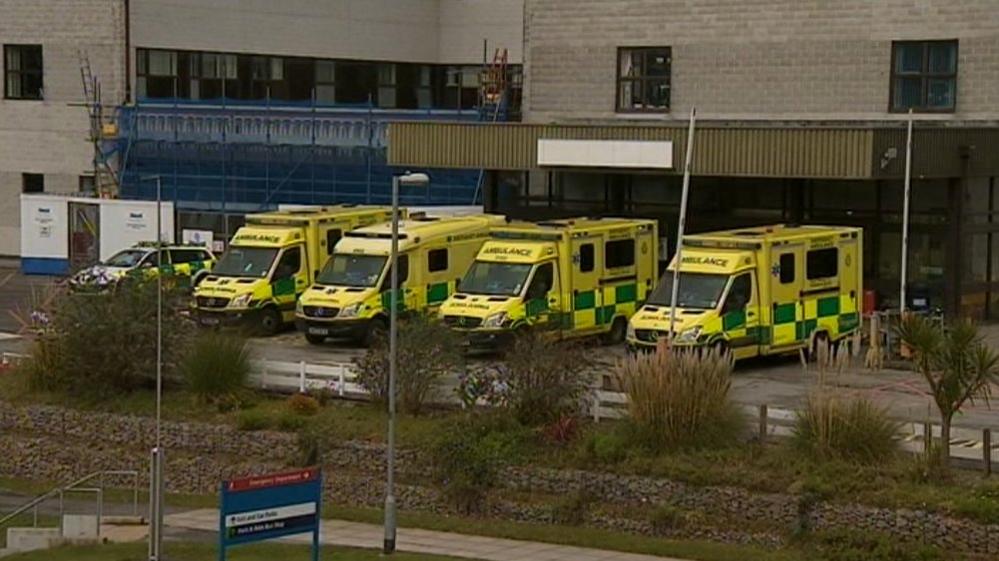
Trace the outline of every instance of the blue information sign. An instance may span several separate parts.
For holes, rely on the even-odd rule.
[[[319,561],[319,549],[322,479],[319,468],[311,468],[292,472],[235,479],[222,482],[219,530],[219,561],[225,561],[228,547],[304,533],[313,533],[313,547],[312,560]]]

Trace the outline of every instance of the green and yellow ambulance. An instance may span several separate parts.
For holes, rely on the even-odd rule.
[[[250,327],[267,334],[274,334],[286,323],[293,322],[297,299],[311,284],[325,265],[336,244],[347,231],[391,219],[391,208],[375,206],[340,205],[340,206],[247,215],[245,226],[239,229],[210,275],[195,290],[196,317],[203,326],[238,325]]]
[[[446,324],[466,334],[472,347],[492,347],[502,343],[519,330],[542,327],[564,338],[601,334],[607,342],[622,342],[625,337],[628,319],[647,297],[657,283],[658,241],[656,222],[650,220],[615,218],[575,218],[534,223],[512,223],[494,228],[455,293],[440,308],[440,314]]]
[[[69,285],[72,291],[102,291],[115,288],[125,279],[142,281],[151,280],[162,274],[166,282],[184,288],[196,287],[210,272],[215,262],[215,257],[208,249],[201,246],[189,245],[164,244],[158,253],[156,242],[143,242],[116,253],[105,261],[78,271],[69,279]]]
[[[862,230],[854,227],[773,225],[685,236],[679,266],[679,283],[673,345],[690,347],[699,346],[731,351],[736,359],[813,349],[817,340],[837,341],[856,332],[860,325],[860,305],[863,289],[863,253]],[[675,257],[656,290],[629,323],[627,340],[631,349],[654,349],[658,341],[669,337],[673,273],[678,265]]]
[[[391,222],[354,230],[346,234],[312,287],[300,297],[296,313],[297,326],[311,344],[319,344],[329,337],[351,337],[366,344],[387,326],[391,293],[390,268]],[[399,228],[399,306],[401,311],[420,312],[433,311],[455,290],[455,286],[488,236],[490,227],[502,223],[505,219],[497,214],[440,218],[420,216],[401,221]]]

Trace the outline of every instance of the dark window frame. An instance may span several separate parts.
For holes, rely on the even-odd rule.
[[[438,248],[434,249],[430,249],[427,253],[427,269],[429,273],[433,273],[445,271],[449,268],[449,252],[447,248]],[[439,260],[439,255],[443,255],[443,261]]]
[[[44,100],[45,96],[44,79],[44,49],[42,44],[3,44],[3,99],[13,100],[36,101]],[[36,69],[24,69],[23,55],[19,53],[21,69],[13,70],[8,67],[8,52],[23,49],[37,49],[40,66]],[[23,75],[28,75],[37,76],[38,82],[38,86],[37,95],[23,95],[24,89]],[[10,95],[8,82],[12,74],[16,74],[21,77],[21,95]]]
[[[332,228],[328,230],[327,229],[325,237],[327,255],[332,255],[334,251],[335,247],[339,240],[343,238],[343,230],[339,228]]]
[[[672,95],[672,46],[623,46],[617,48],[616,55],[615,104],[615,113],[669,113],[671,109]],[[643,102],[646,102],[646,82],[665,80],[667,90],[665,107],[647,107],[637,108],[625,105],[621,95],[622,85],[626,82],[630,82],[641,87]],[[667,72],[665,77],[645,74],[646,57],[660,50],[667,56]],[[625,52],[640,52],[643,57],[639,76],[629,77],[622,76],[622,58]]]
[[[839,273],[839,246],[830,247],[810,250],[806,252],[806,280],[810,281],[825,280],[838,277]],[[815,262],[819,259],[831,254],[835,256],[831,262],[832,266],[832,273],[828,272],[828,264],[824,262]]]
[[[604,253],[605,269],[617,269],[635,266],[636,260],[635,252],[636,246],[634,238],[624,238],[622,239],[605,241]],[[618,245],[630,245],[631,251],[629,252],[617,249]],[[619,256],[626,256],[630,254],[630,259],[619,259]]]
[[[579,269],[581,273],[587,273],[595,271],[595,243],[587,243],[580,246],[580,254]]]
[[[27,194],[37,194],[45,192],[45,187],[44,174],[40,173],[32,173],[26,172],[21,174],[22,176],[22,193]]]
[[[779,282],[781,285],[785,285],[794,283],[796,279],[796,262],[795,253],[791,252],[783,253],[779,256]],[[790,278],[785,277],[788,267],[785,267],[785,258],[790,258]]]
[[[896,107],[895,102],[896,84],[900,78],[919,78],[921,82],[920,104],[912,107],[913,112],[924,113],[955,113],[958,102],[959,44],[958,39],[945,39],[943,40],[915,40],[893,41],[891,45],[891,59],[888,110],[893,113],[905,113],[909,112],[909,107]],[[953,105],[949,107],[936,107],[928,105],[928,84],[931,79],[948,79],[953,81]],[[934,45],[950,45],[954,46],[954,67],[953,72],[941,73],[929,72],[929,48]],[[923,46],[922,67],[919,72],[911,72],[899,73],[897,69],[897,60],[899,47],[916,45]]]

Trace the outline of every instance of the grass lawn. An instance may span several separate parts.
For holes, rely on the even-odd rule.
[[[97,546],[65,547],[4,557],[6,561],[144,561],[148,555],[146,543],[132,543]],[[233,561],[305,561],[310,559],[310,548],[306,546],[275,544],[256,544],[230,549],[227,553],[227,558]],[[164,545],[164,552],[171,561],[214,561],[218,558],[215,545],[168,541]],[[383,558],[379,551],[332,547],[324,547],[321,553],[321,559],[335,559],[339,561],[373,561]],[[397,552],[392,558],[399,561],[451,561],[457,558]]]

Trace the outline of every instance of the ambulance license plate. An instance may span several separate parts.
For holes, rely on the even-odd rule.
[[[329,332],[328,328],[318,327],[308,327],[308,334],[327,336]]]
[[[199,319],[201,324],[207,326],[214,326],[220,324],[220,318],[214,317],[203,317]]]

